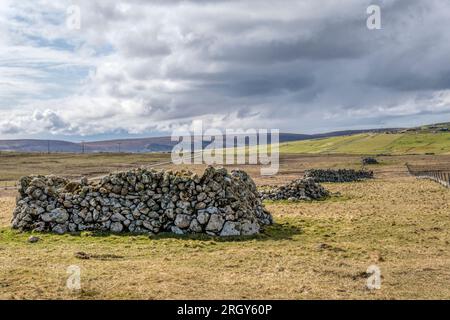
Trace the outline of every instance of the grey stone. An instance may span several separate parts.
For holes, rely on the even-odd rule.
[[[31,243],[35,243],[41,240],[40,239],[40,238],[36,236],[31,236],[28,238],[28,242]]]
[[[220,236],[238,236],[241,234],[240,229],[240,225],[238,222],[226,221],[224,225],[222,230],[220,234]]]
[[[80,206],[85,207],[89,206],[89,202],[85,200],[83,200],[80,202]]]
[[[188,215],[182,214],[178,214],[176,217],[175,222],[174,222],[176,226],[182,229],[189,227],[190,223],[191,223],[192,217]]]
[[[83,176],[82,178],[81,176],[80,183],[80,184],[84,186],[88,185],[88,180],[87,178]]]
[[[43,208],[38,206],[36,209],[35,215],[39,215],[38,216],[44,213],[45,213],[46,210]]]
[[[197,233],[201,233],[202,231],[202,227],[200,223],[199,223],[197,219],[193,219],[190,224],[189,229],[190,230],[193,232]]]
[[[122,214],[118,213],[114,213],[111,217],[111,221],[116,222],[121,222],[126,220],[126,219]]]
[[[48,213],[45,213],[41,215],[41,219],[46,222],[51,222],[62,223],[66,222],[69,218],[69,215],[65,209],[59,208],[57,208]]]
[[[92,217],[93,221],[97,221],[98,220],[100,216],[100,212],[99,211],[95,209],[92,213]],[[103,212],[107,212],[107,209],[106,211],[104,210],[103,209],[105,208],[102,208],[102,213]]]
[[[217,214],[212,214],[206,227],[206,229],[207,231],[218,232],[222,229],[223,226],[225,221],[224,218]]]
[[[35,223],[34,228],[33,230],[37,232],[44,232],[46,230],[46,226],[45,222],[42,221],[40,222]]]
[[[110,230],[115,233],[120,233],[123,229],[123,225],[119,222],[112,222],[110,226]]]
[[[206,208],[206,203],[202,202],[198,202],[195,206],[195,209],[200,210]]]
[[[76,232],[77,230],[77,225],[74,223],[69,223],[68,226],[69,231],[72,232]]]
[[[55,233],[59,234],[63,234],[67,232],[67,225],[59,224],[58,224],[54,227],[53,227],[52,231]]]
[[[145,229],[153,230],[153,224],[152,226],[151,222],[147,221],[143,221],[143,227],[147,228]]]
[[[92,212],[88,212],[86,215],[84,220],[87,222],[93,222],[93,219]]]
[[[72,214],[72,219],[73,223],[78,224],[82,223],[83,221],[83,219],[79,218],[81,217],[76,214],[74,214],[73,216]]]
[[[184,231],[180,229],[180,228],[176,226],[172,226],[171,228],[171,232],[175,234],[181,235],[184,234]]]
[[[197,200],[200,202],[204,201],[207,197],[206,193],[203,192],[201,193],[197,196]]]
[[[197,214],[197,219],[199,223],[204,225],[205,224],[209,221],[209,217],[210,217],[209,213],[206,212],[206,210],[199,210]]]
[[[219,213],[219,209],[216,207],[208,207],[206,210],[207,213],[212,214],[217,214]]]
[[[241,234],[244,235],[253,235],[259,233],[260,229],[259,223],[253,222],[254,223],[246,221],[241,224]]]

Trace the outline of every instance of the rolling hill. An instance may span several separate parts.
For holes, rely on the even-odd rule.
[[[113,153],[117,152],[136,153],[159,152],[170,152],[176,143],[172,141],[170,136],[165,136],[161,137],[138,138],[132,139],[120,139],[79,143],[57,140],[39,140],[33,139],[11,140],[0,140],[0,151],[23,152],[38,152],[45,153],[49,151],[53,153],[55,152],[68,153],[82,153],[80,152],[91,153],[106,152]],[[364,130],[353,131],[349,131],[342,131],[311,135],[290,133],[280,133],[279,142],[285,142],[296,141],[335,136],[340,136],[370,131]],[[204,141],[203,146],[211,143]]]
[[[385,129],[351,130],[309,135],[305,134],[285,133],[280,133],[280,153],[325,154],[329,153],[352,154],[424,154],[428,153],[441,154],[450,154],[450,123],[441,123],[405,129]],[[134,153],[161,152],[170,152],[176,143],[172,141],[170,136],[157,137],[100,141],[77,143],[58,140],[0,140],[0,151],[25,152],[54,152],[77,153],[119,152]],[[202,141],[204,146],[211,142]]]
[[[290,142],[280,144],[280,152],[285,153],[326,154],[330,153],[337,154],[390,154],[394,155],[405,154],[425,154],[429,153],[438,154],[450,154],[450,132],[432,132],[419,130],[417,131],[409,131],[398,133],[365,133],[345,136]]]

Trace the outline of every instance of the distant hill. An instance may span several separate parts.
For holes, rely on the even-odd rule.
[[[134,153],[157,152],[166,152],[171,150],[176,143],[171,141],[171,137],[168,136],[164,137],[154,137],[150,138],[130,139],[111,140],[105,141],[101,141],[89,142],[85,143],[86,152],[121,152]]]
[[[23,139],[25,140],[0,140],[0,151],[5,151],[28,152],[47,152],[49,149],[53,152],[81,152],[81,147],[79,144],[65,141],[53,140],[49,141],[45,140]]]
[[[306,134],[280,133],[280,151],[287,153],[339,153],[362,154],[375,154],[384,153],[393,154],[416,153],[434,153],[439,154],[450,153],[450,123],[441,123],[411,128],[393,128],[358,130],[349,130],[310,135]],[[169,136],[155,137],[135,139],[123,139],[77,143],[58,140],[35,140],[31,139],[21,140],[0,140],[0,151],[27,152],[53,152],[76,153],[122,152],[131,153],[166,152],[170,152],[177,142],[172,142]],[[204,146],[211,142],[203,141]]]
[[[27,152],[39,152],[44,153],[49,151],[52,152],[77,153],[83,152],[87,153],[110,152],[142,153],[153,152],[169,152],[177,142],[172,142],[170,136],[156,137],[133,139],[121,139],[80,143],[76,143],[57,140],[37,140],[33,139],[13,140],[0,140],[0,151]],[[345,135],[378,130],[358,130],[356,131],[343,131],[312,135],[289,133],[280,133],[280,143],[286,142]],[[204,145],[211,143],[209,142],[203,142]]]

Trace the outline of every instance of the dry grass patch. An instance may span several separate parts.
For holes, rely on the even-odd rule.
[[[26,241],[30,233],[17,233],[8,228],[9,218],[14,203],[13,198],[1,198],[0,265],[0,298],[59,299],[237,299],[349,299],[450,298],[450,247],[449,242],[450,192],[437,184],[411,178],[386,179],[346,184],[327,184],[328,189],[341,194],[341,198],[332,198],[326,201],[301,203],[268,203],[268,208],[274,213],[276,224],[266,229],[265,233],[256,237],[227,240],[200,236],[182,237],[163,235],[155,237],[84,234],[59,236],[49,234],[39,235],[41,241],[32,245]],[[80,265],[82,272],[82,292],[71,293],[65,287],[67,265]],[[370,291],[365,288],[367,266],[375,264],[382,268],[382,290]],[[87,259],[80,258],[79,252],[88,255]]]
[[[339,184],[325,184],[326,188],[338,195],[324,201],[292,203],[284,201],[267,203],[267,207],[273,213],[276,223],[259,236],[226,240],[200,236],[183,237],[163,235],[152,238],[142,236],[91,234],[67,235],[37,234],[42,239],[33,245],[26,240],[32,233],[18,233],[8,228],[15,202],[13,191],[0,191],[0,298],[7,299],[219,299],[401,299],[450,299],[450,190],[430,181],[418,180],[407,176],[404,162],[438,164],[449,159],[442,156],[399,156],[395,157],[380,157],[381,165],[371,167],[375,172],[376,180]],[[160,161],[157,155],[87,155],[65,160],[64,155],[18,156],[8,159],[0,157],[0,180],[6,180],[30,173],[66,173],[70,176],[88,175]],[[339,155],[323,156],[281,155],[281,173],[273,177],[260,177],[258,166],[241,166],[255,178],[258,184],[283,184],[301,176],[304,171],[311,168],[358,168],[361,157]],[[66,268],[71,265],[79,265],[82,271],[82,291],[72,293],[66,289]],[[370,291],[365,288],[367,267],[372,264],[379,265],[383,277],[381,290]],[[201,172],[205,166],[192,166],[193,171]]]

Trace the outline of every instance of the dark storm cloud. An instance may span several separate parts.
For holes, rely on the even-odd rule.
[[[197,0],[167,4],[160,2],[153,7],[163,13],[170,12],[171,19],[157,20],[151,24],[138,27],[139,34],[128,34],[115,45],[127,57],[141,57],[135,68],[125,63],[125,73],[137,81],[146,82],[157,79],[183,85],[172,90],[149,90],[144,85],[141,92],[129,91],[130,96],[138,95],[154,107],[150,113],[159,119],[194,118],[205,113],[223,115],[235,113],[239,117],[253,117],[254,121],[269,122],[275,118],[286,125],[286,130],[292,130],[292,123],[301,123],[304,115],[315,114],[315,123],[333,122],[333,118],[347,118],[349,125],[358,124],[357,115],[372,117],[375,124],[399,112],[417,114],[424,104],[410,104],[420,92],[449,89],[449,69],[446,63],[450,49],[448,32],[444,29],[449,14],[442,10],[450,7],[445,1],[390,0],[374,2],[381,6],[382,30],[368,30],[366,26],[366,8],[372,1],[324,1],[321,5],[308,1],[288,1],[278,4],[262,1],[239,1],[207,2],[202,7]],[[110,94],[125,96],[128,92],[114,87]],[[304,120],[313,126],[309,119]]]
[[[244,63],[284,63],[301,59],[321,60],[344,59],[355,59],[364,55],[370,52],[371,43],[363,38],[366,31],[365,22],[360,19],[359,21],[341,22],[337,24],[329,24],[326,22],[315,34],[293,39],[286,39],[282,40],[274,39],[252,43],[226,43],[210,56],[214,59],[227,60]],[[295,24],[291,28],[296,28]]]
[[[287,91],[296,91],[301,90],[311,85],[313,81],[311,78],[301,77],[287,77],[279,78],[267,76],[268,77],[252,77],[249,79],[237,78],[233,81],[230,79],[222,82],[210,83],[203,85],[203,89],[217,92],[227,96],[235,96],[240,97],[257,96],[261,97],[269,95],[280,94]]]

